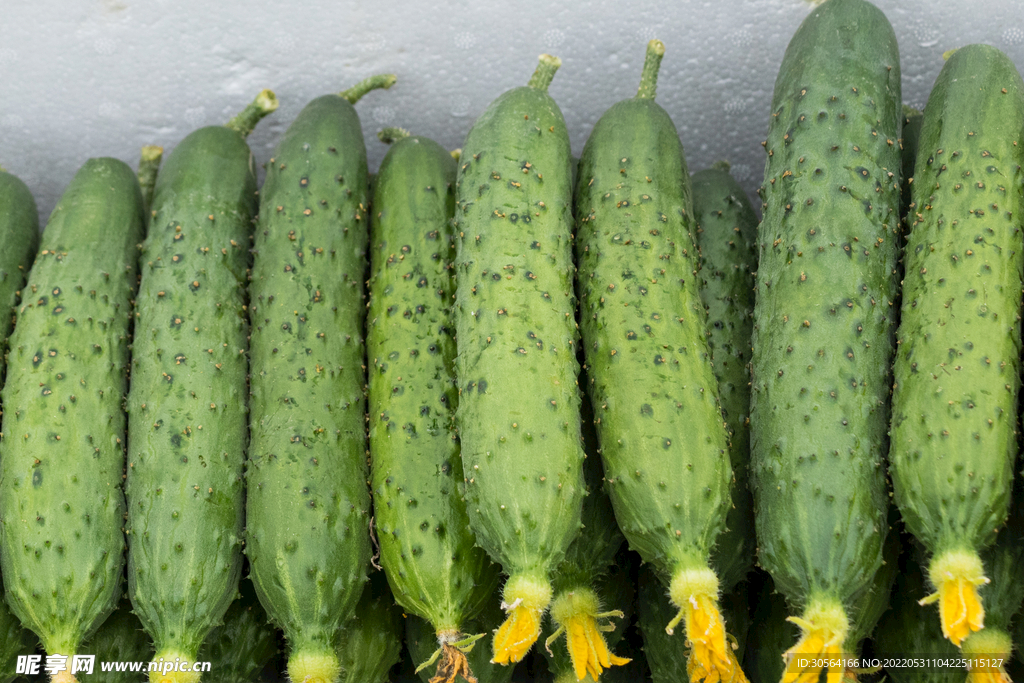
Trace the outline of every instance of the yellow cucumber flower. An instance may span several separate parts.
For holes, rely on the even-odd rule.
[[[541,628],[541,619],[551,600],[552,592],[550,584],[545,580],[521,575],[510,577],[505,586],[502,607],[508,615],[497,631],[493,641],[494,656],[490,662],[505,665],[521,661],[531,648],[539,636]]]
[[[550,646],[562,633],[566,634],[567,646],[577,681],[582,680],[588,675],[596,682],[604,670],[614,665],[623,665],[629,663],[630,659],[619,657],[610,652],[601,631],[613,630],[611,626],[598,625],[597,619],[616,617],[621,618],[625,615],[620,611],[601,612],[598,598],[591,588],[582,587],[570,592],[565,592],[556,597],[551,608],[551,616],[558,627],[544,644],[550,653]]]
[[[690,648],[687,670],[691,683],[747,683],[746,678],[737,661],[731,645],[726,638],[725,624],[717,605],[718,579],[708,567],[681,571],[674,576],[670,586],[670,599],[680,611],[665,629],[670,636],[678,624],[684,621],[687,643]]]
[[[1009,660],[1012,649],[1012,641],[1008,633],[998,628],[988,628],[970,635],[964,640],[960,650],[969,663],[974,662],[975,666],[968,666],[967,683],[1011,683],[1011,679],[1005,670],[1004,664]]]
[[[822,667],[816,665],[822,659],[831,658],[838,659],[843,656],[842,646],[847,635],[848,623],[844,608],[838,603],[812,603],[801,617],[788,617],[787,620],[799,626],[802,632],[799,641],[782,655],[787,665],[781,683],[818,683]],[[841,667],[829,667],[827,674],[827,683],[840,683],[852,673]],[[802,665],[805,659],[809,665]]]
[[[974,551],[957,550],[944,553],[933,558],[929,568],[930,580],[939,590],[918,602],[922,605],[938,602],[942,632],[944,636],[957,646],[972,633],[984,629],[984,610],[976,587],[989,583],[989,579],[985,575],[980,557]]]

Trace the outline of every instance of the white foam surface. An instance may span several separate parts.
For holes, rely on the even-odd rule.
[[[258,161],[265,162],[281,134],[305,103],[321,94],[338,91],[373,73],[396,72],[400,82],[389,91],[369,93],[359,105],[372,170],[387,151],[374,135],[383,126],[399,125],[458,148],[474,119],[502,90],[526,83],[541,52],[557,54],[564,62],[550,89],[566,116],[574,153],[578,155],[594,123],[611,104],[635,94],[647,40],[657,36],[667,45],[657,95],[679,128],[691,172],[724,157],[752,197],[761,180],[771,93],[782,55],[794,30],[813,7],[805,0],[578,0],[552,4],[539,0],[338,1],[154,0],[2,0],[0,28],[0,164],[26,181],[36,196],[44,220],[78,167],[90,156],[116,156],[135,166],[141,145],[158,143],[169,150],[195,127],[224,122],[267,86],[281,99],[281,108],[258,127],[249,140]],[[1024,3],[1020,0],[877,0],[894,27],[901,49],[905,103],[923,107],[947,49],[978,41],[998,46],[1024,71]]]

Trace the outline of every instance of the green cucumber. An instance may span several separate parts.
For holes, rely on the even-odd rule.
[[[874,637],[875,654],[881,658],[914,658],[918,657],[957,658],[961,655],[955,646],[943,637],[939,623],[930,616],[928,608],[919,605],[917,598],[925,588],[925,578],[918,562],[910,556],[917,554],[912,549],[904,559],[904,563],[895,580],[889,609],[881,619]],[[963,683],[965,676],[964,670],[960,668],[910,667],[889,667],[884,672],[886,677],[896,683]]]
[[[288,668],[292,680],[331,683],[339,676],[333,644],[340,625],[350,616],[362,592],[371,558],[365,436],[364,275],[368,227],[367,161],[361,126],[352,103],[371,87],[388,87],[395,77],[379,75],[339,95],[324,95],[307,104],[285,133],[269,163],[261,196],[250,290],[251,309],[250,448],[247,477],[247,554],[258,595],[273,621],[284,630],[289,645]]]
[[[765,203],[760,227],[752,369],[751,462],[759,561],[792,607],[800,611],[801,638],[789,653],[803,655],[838,654],[851,631],[850,613],[882,564],[888,505],[883,464],[888,423],[889,371],[893,349],[899,204],[900,63],[894,32],[882,12],[864,0],[827,0],[808,15],[788,45],[775,86],[762,197]]]
[[[918,150],[920,134],[923,121],[923,113],[904,105],[901,135],[901,205],[900,214],[904,227],[903,240],[900,247],[905,247],[905,238],[908,231],[906,222],[912,200],[912,188],[915,164]]]
[[[267,615],[258,598],[251,579],[242,579],[239,583],[239,593],[224,614],[223,622],[210,632],[198,656],[199,661],[211,662],[211,669],[205,680],[209,683],[247,683],[256,679],[258,675],[278,653],[277,632],[269,622]]]
[[[3,377],[6,343],[14,318],[14,311],[39,242],[38,213],[33,196],[25,184],[15,176],[0,169],[0,244],[4,245],[0,253],[0,382]],[[34,646],[36,639],[10,611],[5,602],[0,598],[0,681],[13,680],[16,659],[19,654],[26,654]]]
[[[450,153],[435,142],[394,129],[384,129],[380,139],[397,139],[381,163],[374,192],[371,231],[372,256],[367,351],[369,363],[369,433],[374,513],[382,565],[396,600],[403,608],[433,624],[441,654],[436,674],[449,681],[468,665],[459,644],[467,637],[463,623],[474,617],[493,596],[500,570],[474,542],[460,488],[464,476],[453,421],[458,399],[454,378],[456,348],[449,305],[455,291],[452,228],[457,163]]]
[[[469,671],[476,678],[478,683],[509,683],[517,667],[499,665],[492,662],[490,649],[482,642],[478,642],[465,653]],[[411,614],[405,619],[405,640],[414,664],[414,668],[431,657],[437,646],[436,630],[428,622]],[[496,602],[490,602],[477,617],[465,621],[464,630],[468,633],[488,633],[499,627],[503,620],[503,614]],[[424,668],[418,672],[419,679],[423,683],[431,683],[435,678],[434,672]],[[463,679],[468,681],[467,677],[460,673]]]
[[[220,621],[236,592],[242,564],[243,504],[243,471],[247,435],[246,402],[247,356],[246,287],[250,239],[257,201],[255,167],[245,137],[255,124],[278,105],[272,93],[265,91],[227,126],[207,126],[188,135],[167,158],[156,183],[151,213],[151,229],[142,250],[140,291],[137,299],[129,411],[129,451],[126,491],[128,502],[129,594],[137,614],[156,645],[155,661],[163,660],[165,667],[149,673],[152,682],[198,681],[198,672],[162,669],[180,659],[189,669],[209,631]]]
[[[3,344],[11,332],[14,318],[13,314],[28,272],[37,251],[39,240],[38,212],[35,201],[28,187],[17,177],[0,169],[0,241],[3,245],[0,255],[0,352],[7,347]],[[3,375],[3,358],[0,354],[0,379]]]
[[[137,683],[144,668],[132,671],[132,666],[150,661],[154,651],[151,640],[143,630],[142,624],[132,611],[131,603],[126,594],[121,599],[116,608],[89,640],[83,650],[88,653],[95,656],[94,673],[104,673],[104,682],[115,683]],[[127,670],[102,671],[102,663],[111,664],[113,669],[119,664]]]
[[[668,623],[668,633],[683,619],[692,648],[693,675],[732,676],[737,668],[717,607],[719,580],[708,564],[710,550],[725,523],[732,477],[728,454],[728,433],[723,419],[707,341],[706,312],[700,298],[689,175],[677,131],[667,113],[653,100],[664,45],[655,39],[649,43],[638,95],[613,106],[598,120],[581,154],[576,198],[577,250],[580,266],[581,330],[606,480],[618,524],[633,550],[656,567],[670,587],[670,599],[679,613]]]
[[[454,311],[458,352],[456,367],[460,393],[457,415],[470,525],[478,542],[508,573],[502,600],[510,615],[493,639],[495,660],[505,664],[521,660],[540,634],[541,618],[553,595],[549,577],[580,529],[580,509],[584,493],[576,351],[577,336],[573,284],[570,145],[563,116],[546,90],[561,61],[544,54],[528,86],[509,90],[493,102],[474,124],[464,143],[456,190],[457,290]]]
[[[894,495],[908,529],[932,553],[927,572],[936,591],[928,600],[938,602],[943,633],[956,645],[983,625],[984,611],[975,589],[987,581],[978,551],[992,543],[996,532],[1006,520],[1018,447],[1018,393],[1020,386],[1021,292],[1024,281],[1024,252],[1020,247],[1024,197],[1024,146],[1020,145],[1024,119],[1024,82],[1013,63],[1001,51],[983,44],[959,48],[946,62],[931,93],[922,124],[913,187],[913,212],[904,260],[903,298],[894,376],[890,463]]]
[[[351,617],[341,628],[338,649],[338,659],[340,663],[340,683],[386,683],[390,680],[388,674],[392,667],[400,661],[402,646],[402,611],[395,603],[385,578],[378,572],[373,573]]]
[[[729,450],[734,482],[731,493],[732,504],[726,518],[726,529],[718,538],[711,555],[711,562],[718,575],[723,592],[728,593],[744,578],[753,566],[756,545],[752,496],[749,489],[749,453],[750,364],[754,300],[754,276],[757,266],[757,216],[743,188],[729,175],[727,162],[720,162],[711,168],[695,174],[691,177],[693,213],[700,256],[701,296],[708,313],[708,343],[717,380],[722,408],[731,436]]]
[[[78,655],[82,643],[116,607],[122,575],[124,543],[122,524],[125,502],[121,484],[124,467],[125,418],[122,406],[127,385],[131,301],[135,290],[138,247],[144,229],[141,194],[133,171],[120,160],[91,158],[77,173],[51,215],[40,249],[24,289],[16,326],[9,340],[8,375],[3,391],[3,421],[0,466],[0,559],[8,604],[24,625],[39,635],[47,654]],[[74,681],[69,667],[53,680]]]
[[[581,407],[581,416],[584,450],[587,455],[583,465],[585,482],[589,493],[583,502],[581,516],[582,530],[568,548],[565,558],[555,571],[554,590],[544,642],[550,670],[558,681],[597,679],[606,669],[627,664],[629,660],[615,655],[613,650],[628,623],[626,611],[634,600],[625,572],[611,572],[624,539],[616,524],[611,502],[606,491],[601,488],[603,478],[597,434],[593,422],[593,411],[588,399],[584,398]],[[602,632],[610,633],[606,639]]]

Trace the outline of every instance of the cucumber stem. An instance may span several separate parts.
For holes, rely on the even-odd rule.
[[[558,57],[547,54],[542,54],[539,58],[539,63],[528,84],[529,87],[546,92],[555,74],[561,65],[561,61]]]
[[[395,74],[379,74],[370,77],[358,83],[347,90],[340,92],[339,96],[345,99],[350,103],[354,105],[365,95],[372,90],[381,89],[388,89],[395,84],[397,77]]]
[[[158,170],[162,159],[163,146],[147,145],[142,148],[140,162],[137,175],[142,193],[144,212],[148,213],[152,202]]]
[[[380,141],[386,144],[390,144],[396,141],[411,136],[408,130],[398,127],[385,127],[377,134]]]
[[[637,99],[654,99],[656,94],[657,81],[661,62],[664,55],[665,48],[663,42],[657,39],[652,39],[648,44],[639,87],[637,94]]]
[[[248,137],[260,120],[277,109],[279,104],[275,94],[271,90],[265,89],[259,93],[255,99],[241,112],[234,117],[225,126],[238,132],[244,137]]]

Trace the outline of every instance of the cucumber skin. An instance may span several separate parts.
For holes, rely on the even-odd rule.
[[[396,601],[407,610],[431,622],[437,630],[460,630],[464,621],[478,613],[492,597],[499,578],[498,568],[475,543],[460,490],[464,476],[454,429],[454,414],[458,399],[454,377],[456,350],[449,305],[456,286],[451,261],[454,253],[450,220],[453,214],[457,164],[448,151],[427,138],[409,137],[394,142],[381,164],[375,188],[371,234],[373,249],[368,337],[371,470],[375,516],[382,564]]]
[[[728,592],[746,576],[754,564],[756,546],[752,497],[749,486],[750,441],[749,434],[751,341],[753,322],[755,274],[757,267],[757,216],[742,187],[725,171],[712,168],[694,174],[691,179],[694,219],[697,226],[697,243],[700,250],[701,298],[708,312],[708,343],[718,384],[722,410],[731,435],[729,451],[734,481],[731,492],[732,504],[726,516],[726,530],[719,535],[711,554],[711,562],[718,575],[723,592]]]
[[[457,370],[460,392],[457,416],[464,470],[467,511],[478,543],[509,572],[547,573],[560,562],[580,527],[580,510],[584,492],[577,378],[575,307],[573,284],[570,151],[564,120],[556,104],[546,93],[528,86],[510,90],[494,101],[475,123],[464,144],[456,191],[457,291],[454,309],[458,347]]]
[[[143,234],[142,200],[134,172],[118,159],[89,159],[75,175],[51,216],[41,248],[25,287],[16,329],[11,336],[7,380],[3,392],[3,435],[0,463],[0,518],[3,524],[0,557],[9,607],[38,636],[49,653],[75,654],[83,639],[99,626],[117,604],[123,564],[124,538],[122,531],[125,417],[121,406],[127,385],[131,301],[136,285],[137,245]]]
[[[269,622],[267,615],[258,598],[251,580],[242,579],[239,584],[239,593],[224,615],[222,623],[210,632],[198,657],[199,661],[210,661],[212,670],[202,678],[207,683],[240,683],[257,680],[260,672],[278,654],[277,632]]]
[[[124,595],[113,613],[105,620],[83,649],[86,653],[95,655],[95,671],[100,672],[100,662],[140,662],[150,660],[154,653],[151,641],[144,631],[141,623],[132,611],[132,606],[128,598]],[[139,672],[106,672],[104,681],[108,683],[138,683],[140,677]]]
[[[890,463],[895,499],[909,530],[932,552],[967,547],[977,550],[990,543],[1007,518],[1017,448],[1017,396],[1020,385],[1020,320],[1024,257],[1020,246],[1024,196],[1020,134],[1024,124],[1024,83],[1011,61],[994,48],[974,45],[958,49],[943,66],[926,108],[912,188],[916,218],[907,241],[899,349],[895,363]],[[965,316],[957,318],[951,302],[962,296]],[[954,220],[966,224],[961,230],[952,230]]]
[[[247,548],[253,582],[272,620],[283,628],[293,653],[308,648],[330,651],[340,626],[352,613],[365,584],[370,555],[365,423],[364,286],[368,199],[366,155],[359,118],[351,104],[334,94],[310,101],[284,135],[269,167],[263,189],[251,286],[251,445],[248,465]]]
[[[830,595],[850,606],[856,594],[867,587],[882,560],[887,504],[884,459],[888,421],[889,370],[893,347],[896,250],[899,215],[899,129],[901,120],[899,55],[892,29],[882,13],[864,0],[831,0],[811,12],[790,43],[776,82],[762,197],[765,203],[760,231],[752,365],[751,470],[760,561],[793,606],[802,606],[811,594]]]
[[[142,276],[136,314],[129,410],[129,463],[126,488],[128,503],[129,593],[136,613],[155,642],[158,657],[167,648],[192,660],[210,630],[218,623],[236,593],[240,573],[243,526],[243,470],[247,432],[246,397],[247,358],[246,283],[252,218],[256,211],[256,179],[252,155],[242,135],[225,127],[210,126],[189,134],[165,160],[156,183],[149,233],[140,262]]]
[[[706,312],[699,296],[689,177],[676,129],[666,111],[651,100],[638,98],[615,103],[597,122],[581,154],[576,204],[582,334],[607,489],[620,527],[631,547],[668,577],[680,566],[706,566],[710,548],[723,527],[729,504],[731,475],[727,453],[728,441],[706,339]]]
[[[0,241],[4,248],[0,251],[0,340],[6,341],[13,326],[13,313],[21,290],[38,247],[39,239],[38,212],[33,196],[27,186],[18,177],[0,170]],[[4,359],[0,357],[0,377],[3,376]],[[6,346],[0,345],[0,350],[4,350]]]
[[[3,375],[7,337],[10,333],[14,317],[14,309],[37,248],[39,239],[38,213],[33,196],[25,184],[14,175],[0,171],[0,242],[4,246],[0,253],[0,341],[0,379]],[[32,649],[37,641],[28,629],[24,629],[19,621],[9,609],[4,601],[0,598],[0,672],[14,672],[17,655],[26,653]]]

